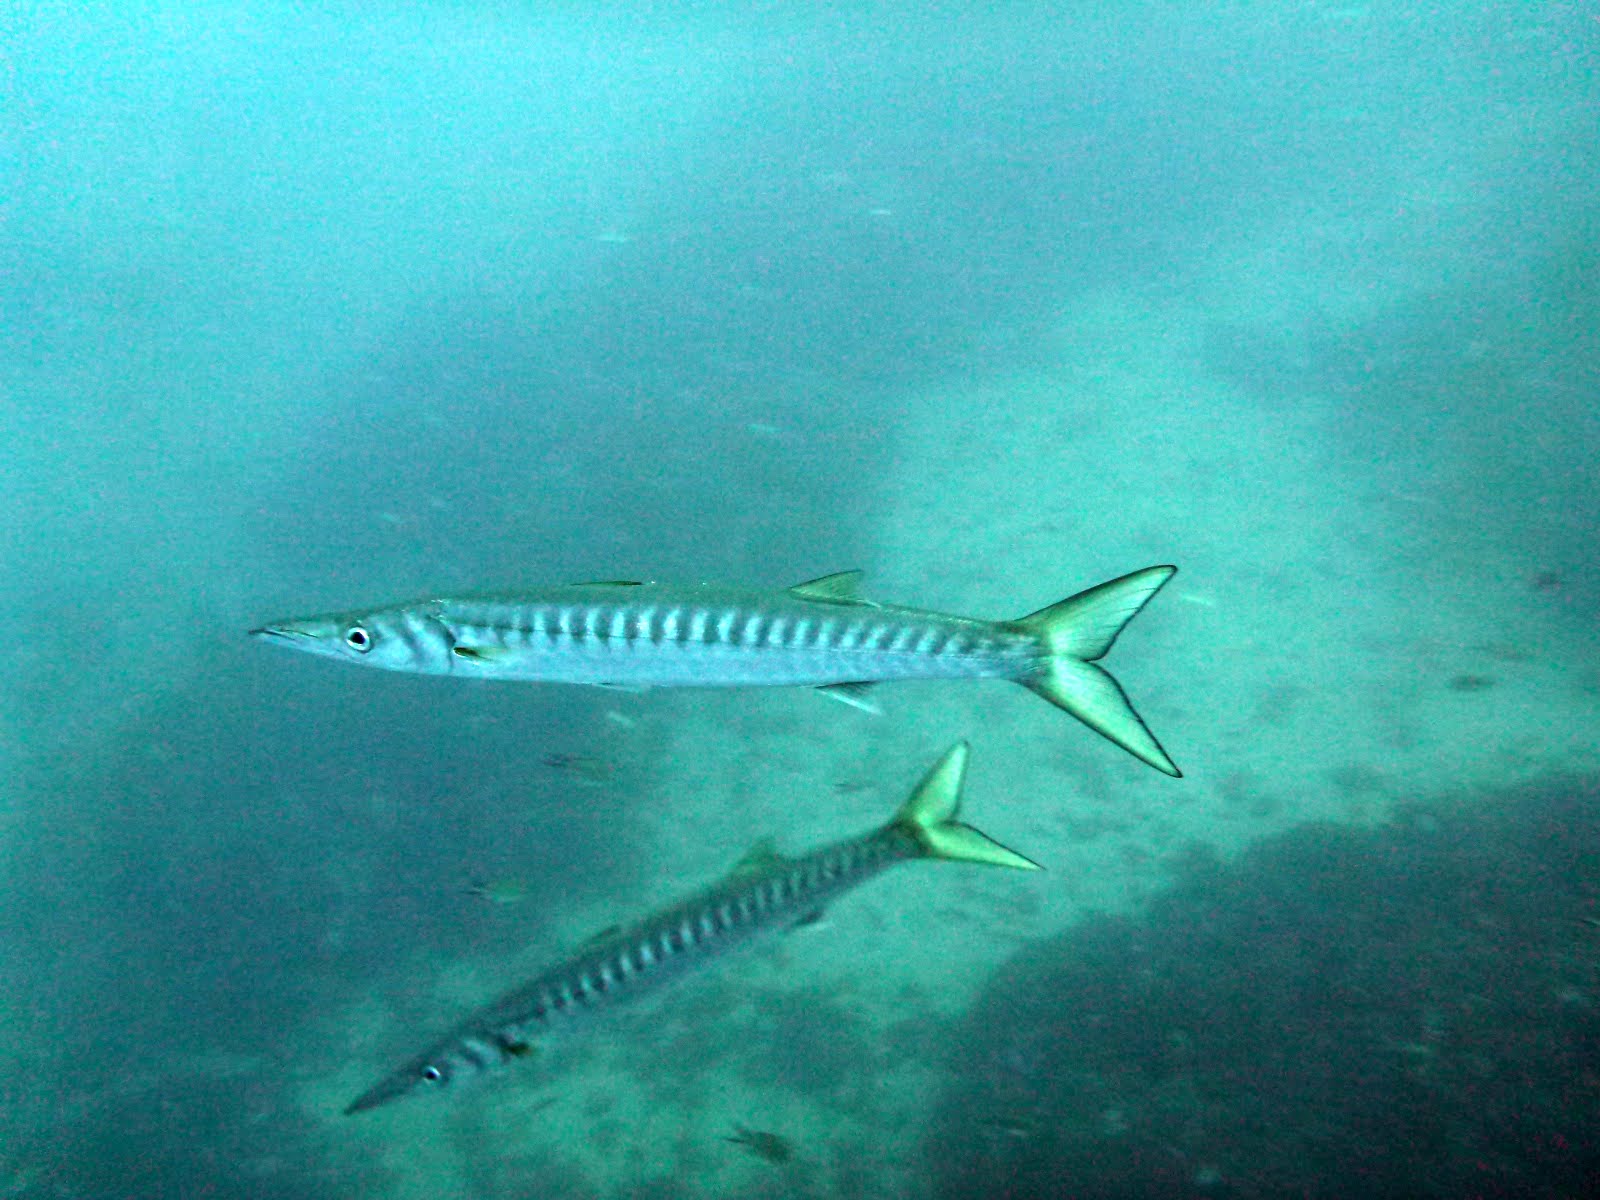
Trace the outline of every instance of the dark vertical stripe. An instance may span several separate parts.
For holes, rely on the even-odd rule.
[[[400,617],[393,627],[393,631],[406,647],[408,660],[412,662],[419,661],[420,654],[419,643],[413,619],[408,615]],[[379,622],[374,621],[375,628]]]

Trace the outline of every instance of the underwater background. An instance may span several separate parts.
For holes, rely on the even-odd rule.
[[[1581,1196],[1600,1188],[1600,29],[1589,3],[417,4],[0,3],[0,513],[0,1198]],[[244,634],[266,619],[423,595],[584,579],[720,580],[771,588],[858,566],[873,599],[995,618],[1018,616],[1109,577],[1165,561],[1181,572],[1120,640],[1110,665],[1187,777],[1164,778],[1014,686],[922,683],[880,688],[877,717],[794,690],[611,692],[359,672],[266,650]],[[352,1096],[464,1015],[601,930],[715,879],[764,835],[795,851],[873,827],[957,738],[973,740],[967,814],[1048,869],[1034,876],[927,865],[892,873],[839,903],[825,922],[602,1021],[560,1054],[465,1094],[343,1117]]]

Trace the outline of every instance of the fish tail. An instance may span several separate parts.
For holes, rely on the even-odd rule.
[[[891,821],[890,827],[911,836],[925,857],[1033,870],[1040,869],[1036,863],[996,842],[981,832],[957,819],[969,747],[963,742],[951,748],[928,773]]]
[[[1176,778],[1182,774],[1131,705],[1114,677],[1095,663],[1110,650],[1120,632],[1177,570],[1173,565],[1151,567],[1108,581],[1013,622],[1014,626],[1037,634],[1045,651],[1036,673],[1019,682],[1148,764]]]

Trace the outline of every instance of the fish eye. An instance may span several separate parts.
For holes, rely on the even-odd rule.
[[[444,1075],[441,1069],[437,1065],[429,1064],[422,1068],[421,1073],[422,1078],[430,1082],[438,1083],[443,1081]]]
[[[369,632],[361,626],[353,626],[345,632],[344,639],[346,645],[359,653],[367,653],[372,647],[373,641]]]

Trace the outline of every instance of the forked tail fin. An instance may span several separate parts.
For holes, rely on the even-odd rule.
[[[1120,632],[1177,570],[1175,566],[1166,565],[1147,568],[1101,584],[1011,623],[1038,636],[1044,651],[1037,674],[1019,681],[1151,766],[1176,778],[1182,775],[1133,708],[1114,677],[1094,663],[1110,650]]]
[[[968,745],[963,741],[951,748],[928,773],[897,813],[890,825],[907,833],[916,841],[926,857],[1032,870],[1040,869],[1036,863],[996,842],[981,832],[957,819],[968,752]]]

